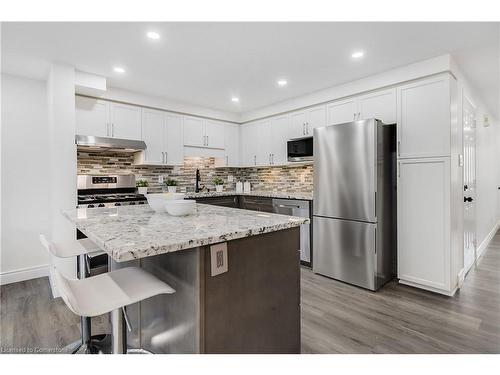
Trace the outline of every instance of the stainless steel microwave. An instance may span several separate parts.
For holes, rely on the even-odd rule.
[[[289,162],[312,161],[313,159],[313,137],[306,137],[304,138],[294,139],[287,141],[287,153]]]

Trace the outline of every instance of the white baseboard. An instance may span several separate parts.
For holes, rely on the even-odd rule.
[[[484,252],[489,245],[494,236],[500,227],[500,219],[493,227],[486,237],[478,247],[476,250],[476,258],[474,262],[468,266],[461,269],[458,275],[458,286],[460,289],[468,273],[477,260],[484,254]]]
[[[486,249],[489,245],[494,236],[498,230],[500,226],[500,220],[499,220],[488,234],[486,237],[478,247],[476,251],[476,261],[481,257]]]
[[[17,282],[38,278],[48,276],[49,274],[49,269],[47,265],[42,265],[44,266],[39,266],[26,268],[13,271],[2,272],[0,275],[0,285],[4,285]]]

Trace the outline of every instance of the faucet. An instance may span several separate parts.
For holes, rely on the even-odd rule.
[[[196,175],[195,188],[195,192],[197,193],[204,190],[205,189],[205,185],[201,185],[201,188],[200,185],[200,173],[199,169],[196,169]]]

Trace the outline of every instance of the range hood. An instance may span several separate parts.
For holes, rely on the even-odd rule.
[[[147,149],[144,141],[104,137],[81,135],[76,135],[75,140],[78,150],[94,152],[122,152],[133,153]]]

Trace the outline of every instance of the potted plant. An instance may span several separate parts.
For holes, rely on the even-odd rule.
[[[167,187],[169,193],[174,193],[176,192],[177,182],[174,180],[170,178],[166,180],[165,184]]]
[[[221,192],[223,191],[223,187],[224,181],[222,178],[218,177],[213,180],[213,181],[215,185],[216,189],[217,192]]]
[[[147,193],[147,188],[149,185],[148,181],[144,179],[140,179],[136,181],[136,186],[138,189],[138,193],[144,195],[148,194]]]

